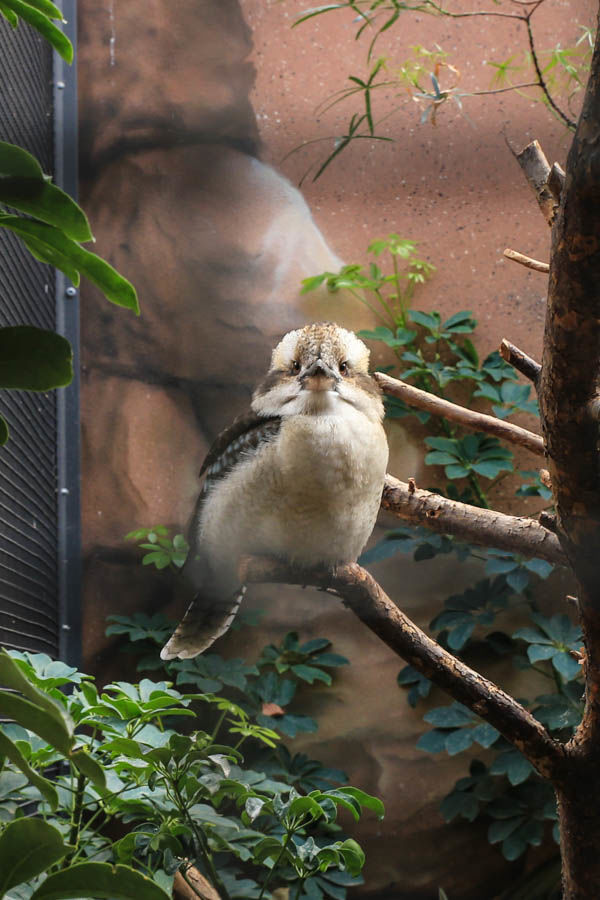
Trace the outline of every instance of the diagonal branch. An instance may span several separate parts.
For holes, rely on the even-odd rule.
[[[431,413],[459,423],[469,430],[485,432],[525,448],[538,455],[544,455],[544,442],[541,436],[501,419],[471,410],[441,398],[383,373],[374,373],[374,377],[385,393],[400,398],[409,406],[425,410]]]
[[[505,550],[527,557],[541,558],[555,564],[566,565],[567,561],[556,535],[531,518],[510,516],[496,511],[473,506],[448,499],[432,492],[418,489],[387,474],[381,504],[382,508],[415,525],[421,525],[439,533],[451,535],[474,544]]]
[[[496,685],[467,666],[419,629],[392,601],[368,572],[355,563],[340,566],[333,572],[324,568],[307,570],[294,569],[276,560],[260,557],[244,557],[240,567],[240,579],[244,582],[274,582],[308,585],[335,592],[360,620],[384,641],[391,649],[446,692],[495,727],[514,746],[522,752],[542,775],[551,779],[560,777],[563,758],[562,746],[551,738],[543,726],[525,708]]]
[[[541,365],[513,344],[504,338],[500,343],[499,352],[502,358],[530,380],[531,380],[536,388],[540,377],[541,369]]]

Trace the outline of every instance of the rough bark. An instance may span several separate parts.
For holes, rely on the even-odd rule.
[[[509,442],[523,447],[538,455],[544,455],[544,444],[541,436],[501,419],[460,406],[383,373],[374,373],[374,377],[385,393],[400,398],[409,406],[425,410],[434,414],[459,423],[467,429],[491,434]]]
[[[509,551],[528,557],[540,558],[555,564],[565,565],[566,559],[556,535],[531,518],[510,516],[493,510],[485,509],[450,500],[432,492],[416,488],[414,484],[402,482],[387,474],[382,499],[382,507],[414,525],[422,525],[436,532],[451,535],[467,542]]]
[[[600,897],[600,619],[600,503],[599,428],[592,401],[598,393],[600,356],[600,45],[597,38],[583,109],[569,154],[561,205],[554,225],[543,358],[539,392],[541,413],[557,512],[558,533],[578,583],[579,607],[586,648],[586,707],[582,723],[567,748],[571,760],[566,781],[559,789],[564,900],[589,900]]]
[[[597,765],[592,766],[582,761],[571,758],[569,762],[569,779],[565,786],[557,789],[558,810],[561,841],[563,900],[598,900],[600,879],[600,854],[598,850],[598,811],[600,807],[600,797],[598,791]]]
[[[338,594],[348,608],[395,652],[455,699],[469,708],[500,731],[509,741],[523,753],[544,777],[559,778],[563,765],[563,746],[552,739],[544,727],[520,704],[496,685],[473,670],[424,633],[396,606],[370,574],[355,563],[340,566],[334,571],[324,568],[307,570],[296,569],[276,560],[263,557],[244,557],[239,572],[242,582],[279,582],[314,586]]]

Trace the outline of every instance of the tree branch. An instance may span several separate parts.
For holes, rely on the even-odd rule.
[[[539,62],[535,45],[531,23],[531,18],[533,13],[541,3],[538,3],[536,7],[529,12],[525,18],[531,57],[539,83],[548,103],[557,115],[570,130],[574,130],[576,123],[564,113],[554,100],[545,81]]]
[[[541,365],[513,344],[504,338],[499,346],[499,352],[502,358],[520,372],[537,386],[541,371]]]
[[[340,566],[333,572],[323,568],[306,571],[291,568],[276,560],[260,557],[246,557],[241,561],[240,578],[244,582],[279,582],[314,586],[337,594],[348,608],[395,652],[442,689],[492,725],[512,744],[522,752],[542,775],[551,779],[559,777],[563,758],[562,746],[551,738],[543,726],[521,705],[496,685],[473,670],[447,651],[417,627],[391,600],[368,572],[355,563]]]
[[[412,484],[402,482],[387,474],[381,504],[382,508],[415,525],[421,525],[439,533],[451,535],[471,543],[509,551],[530,558],[540,558],[557,565],[566,565],[567,561],[557,536],[530,517],[516,517],[450,500],[432,492],[415,488]]]
[[[374,377],[386,394],[400,398],[409,406],[425,410],[434,414],[459,423],[469,430],[485,432],[496,436],[509,442],[523,447],[538,455],[544,455],[544,444],[541,436],[501,419],[471,410],[436,396],[383,373],[374,373]]]
[[[524,266],[533,270],[545,273],[549,273],[549,264],[532,258],[512,249],[508,248],[503,251],[503,256]]]

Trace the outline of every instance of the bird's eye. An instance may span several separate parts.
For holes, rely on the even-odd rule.
[[[301,368],[301,364],[298,360],[294,360],[291,367],[293,373],[297,373],[299,372]]]
[[[344,375],[348,373],[348,364],[346,361],[342,361],[339,365],[339,370],[342,375]]]

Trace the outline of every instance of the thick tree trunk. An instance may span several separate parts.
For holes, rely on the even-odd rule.
[[[578,765],[571,759],[569,768],[568,785],[557,790],[561,846],[563,882],[563,900],[599,900],[600,872],[599,831],[598,820],[600,815],[599,762],[594,765],[584,764]]]
[[[571,742],[566,747],[567,760],[557,795],[559,800],[564,900],[597,900],[600,896],[600,466],[599,462],[600,300],[600,43],[597,39],[583,108],[568,159],[561,205],[554,226],[542,373],[539,385],[540,407],[557,512],[557,532],[578,583],[578,598],[586,651],[586,703],[583,721]]]

